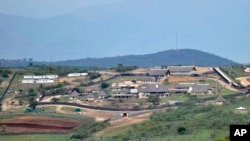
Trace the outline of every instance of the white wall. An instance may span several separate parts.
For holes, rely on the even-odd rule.
[[[24,80],[26,79],[22,80],[22,83],[25,84],[30,84],[35,82],[33,81],[35,80],[31,79]]]

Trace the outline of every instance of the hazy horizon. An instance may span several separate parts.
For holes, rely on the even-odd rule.
[[[1,0],[0,9],[0,13],[11,16],[19,16],[29,18],[38,25],[55,23],[61,20],[65,22],[69,19],[73,21],[80,21],[78,26],[84,23],[89,23],[87,29],[79,29],[79,33],[72,36],[77,30],[70,24],[68,28],[66,23],[63,27],[63,36],[59,37],[59,29],[52,31],[47,36],[43,33],[37,34],[33,27],[34,32],[28,33],[14,29],[9,30],[5,28],[5,23],[13,22],[11,18],[8,19],[0,24],[0,31],[5,31],[0,36],[4,43],[0,45],[1,50],[0,58],[9,59],[13,59],[32,58],[39,61],[55,61],[81,59],[89,57],[94,58],[109,57],[129,55],[137,55],[148,54],[176,48],[176,31],[178,34],[178,43],[177,47],[180,49],[196,49],[223,57],[239,63],[249,63],[250,28],[249,7],[250,1],[244,0],[239,1],[227,0],[218,1],[214,0],[208,0],[202,1],[192,0],[188,1],[182,0],[178,1],[170,0],[159,0],[155,1],[151,0],[108,0],[104,1],[100,0],[52,0],[35,1],[33,0]],[[23,36],[22,46],[28,45],[26,48],[11,44],[16,38],[18,45]],[[72,29],[67,36],[67,28]],[[43,41],[52,40],[45,43]],[[86,32],[82,32],[88,29]]]

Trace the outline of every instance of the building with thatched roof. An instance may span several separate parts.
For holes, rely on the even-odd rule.
[[[216,104],[220,104],[218,105],[224,104],[222,103],[226,101],[221,95],[215,100]]]
[[[69,93],[69,98],[72,99],[78,99],[80,95],[80,93],[75,90],[73,90],[73,91]]]

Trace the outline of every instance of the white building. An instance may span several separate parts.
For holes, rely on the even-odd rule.
[[[70,73],[69,72],[68,77],[74,77],[87,76],[89,74],[87,73]]]
[[[32,79],[34,77],[31,75],[24,75],[24,77],[22,78],[27,79]]]
[[[82,76],[87,76],[89,74],[87,73],[81,73]]]
[[[54,80],[48,79],[39,79],[35,81],[37,82],[35,83],[54,83]]]
[[[43,76],[33,76],[33,79],[43,79]]]
[[[45,78],[50,79],[57,79],[58,77],[58,75],[45,75]]]
[[[25,84],[30,84],[34,83],[34,80],[32,79],[26,79],[22,80],[22,83]]]
[[[58,75],[24,75],[24,79],[57,79],[58,77]]]

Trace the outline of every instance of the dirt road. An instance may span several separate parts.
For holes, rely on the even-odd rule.
[[[240,91],[230,86],[230,85],[223,81],[218,79],[212,78],[206,78],[212,80],[213,80],[219,83],[219,84],[227,89],[228,89],[235,92],[240,92]]]
[[[153,113],[151,112],[149,113],[148,113],[140,115],[133,117],[125,117],[114,121],[110,121],[110,126],[106,128],[105,129],[100,131],[95,134],[95,136],[99,137],[103,135],[107,132],[113,131],[119,128],[130,125],[135,124],[148,120],[150,115]]]

